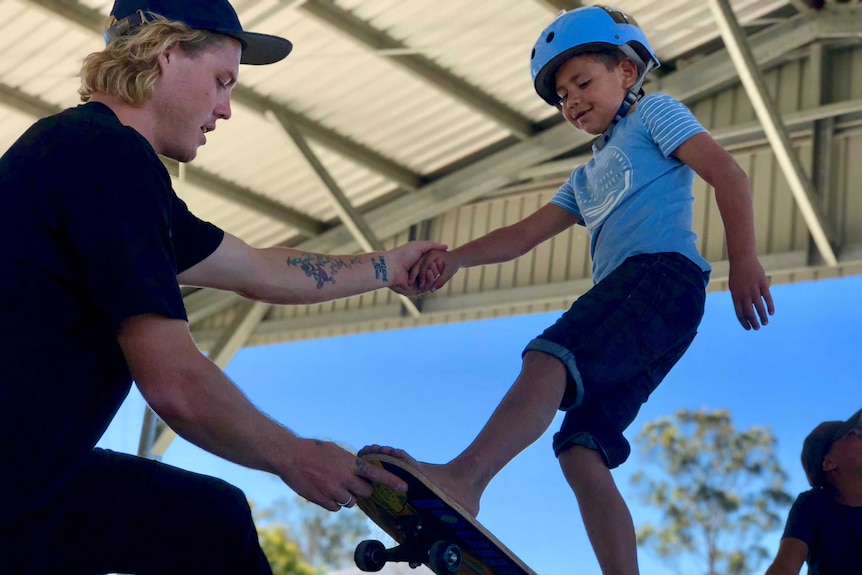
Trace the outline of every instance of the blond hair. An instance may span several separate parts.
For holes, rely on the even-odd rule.
[[[147,15],[154,20],[140,26],[135,30],[112,39],[103,51],[90,54],[83,61],[81,72],[81,85],[78,91],[82,102],[88,102],[95,91],[119,97],[129,105],[142,105],[152,97],[155,83],[160,73],[158,57],[164,50],[176,43],[189,55],[194,57],[211,44],[222,40],[222,36],[210,32],[192,29],[180,22],[170,21],[156,15]],[[109,26],[116,22],[110,21]]]

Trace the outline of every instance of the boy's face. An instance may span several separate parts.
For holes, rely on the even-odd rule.
[[[626,58],[609,70],[604,62],[588,54],[582,54],[571,58],[561,65],[556,74],[556,88],[564,118],[578,129],[590,134],[597,135],[606,131],[618,111],[627,91],[637,79],[637,66]]]
[[[230,94],[236,83],[241,52],[241,43],[231,38],[225,37],[219,41],[208,45],[201,53],[191,56],[177,45],[170,47],[160,55],[161,70],[151,104],[155,110],[156,124],[153,145],[158,153],[182,162],[193,160],[198,148],[206,143],[206,133],[215,129],[216,120],[231,118]]]
[[[862,479],[862,427],[856,426],[832,443],[829,451],[824,459],[823,465],[823,469],[828,472],[833,470],[840,469],[843,474],[853,476]]]

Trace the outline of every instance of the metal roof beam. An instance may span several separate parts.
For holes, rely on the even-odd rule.
[[[796,11],[800,13],[805,12],[812,9],[811,0],[788,0],[788,4],[790,4]]]
[[[311,138],[329,149],[374,172],[383,176],[399,185],[411,190],[416,189],[427,183],[426,179],[409,169],[346,137],[259,94],[239,84],[232,92],[232,100],[237,103],[241,103],[253,111],[265,116],[270,113],[296,126]]]
[[[792,148],[790,137],[774,104],[768,93],[765,80],[732,9],[728,0],[710,0],[710,7],[730,57],[739,75],[757,116],[761,123],[775,155],[813,240],[824,261],[830,265],[836,265],[838,261],[830,241],[830,234],[816,197],[812,183],[807,177],[798,156]]]
[[[41,99],[25,93],[17,88],[0,83],[0,103],[10,108],[30,116],[38,118],[46,117],[59,112],[62,109],[54,105]]]
[[[309,333],[347,333],[347,326],[363,326],[373,322],[384,322],[391,326],[433,325],[437,317],[467,316],[472,314],[498,311],[505,316],[511,308],[548,305],[561,310],[578,296],[586,292],[593,284],[590,278],[474,293],[466,293],[430,299],[423,303],[423,318],[417,323],[400,315],[396,305],[383,305],[370,308],[352,308],[322,315],[317,314],[299,317],[271,319],[263,322],[253,337],[267,338],[276,334],[285,341],[309,338]],[[849,275],[860,273],[859,261],[848,261],[838,268],[826,266],[812,266],[807,263],[807,255],[804,250],[758,256],[768,275],[775,280],[793,281],[793,274],[802,273],[808,276],[836,277],[845,273]],[[730,263],[726,261],[711,261],[713,268],[710,290],[714,290],[726,282]],[[215,342],[220,335],[219,330],[204,330],[195,333],[196,342],[204,349]]]
[[[171,159],[161,157],[162,161],[167,167],[172,176],[177,177],[179,181],[201,188],[213,194],[254,211],[269,218],[294,228],[303,236],[312,237],[321,233],[328,227],[322,222],[295,210],[266,196],[223,179],[206,171],[188,164],[184,164],[184,176],[180,176],[179,163]]]
[[[862,37],[862,7],[847,5],[830,5],[829,9],[818,11],[808,11],[759,32],[747,39],[757,64],[763,69],[784,58],[789,54],[818,40]],[[659,78],[648,86],[654,90],[669,93],[681,101],[689,102],[706,97],[738,81],[739,77],[727,51],[722,49],[700,59],[693,65]]]
[[[233,322],[222,333],[209,352],[208,357],[220,368],[224,370],[236,354],[248,341],[250,337],[260,325],[271,305],[263,303],[245,300],[241,306]],[[147,406],[145,412],[138,452],[141,456],[157,459],[161,458],[177,434]]]
[[[536,0],[537,3],[546,7],[554,12],[567,11],[579,8],[584,6],[583,2],[576,0]]]
[[[107,17],[97,11],[92,9],[76,0],[29,0],[33,4],[39,6],[51,13],[77,25],[86,31],[96,32],[100,37],[104,34]]]
[[[280,121],[277,117],[272,117],[291,139],[307,162],[317,175],[330,197],[332,203],[341,221],[348,229],[361,248],[366,251],[384,251],[383,244],[376,235],[363,217],[350,202],[335,180],[311,148],[302,134],[294,125]],[[405,295],[397,293],[406,311],[415,317],[419,317],[421,314],[415,302]]]
[[[828,122],[831,133],[850,123],[858,123],[862,117],[862,98],[833,103],[789,113],[783,117],[783,122],[792,137],[805,137],[812,135],[816,140],[819,123]],[[583,155],[547,162],[520,170],[517,175],[516,180],[523,183],[501,188],[493,193],[494,197],[552,186],[558,186],[561,181],[569,175],[573,166],[589,160],[591,152],[585,151]],[[713,138],[723,146],[729,149],[752,145],[763,139],[765,134],[763,126],[759,121],[731,126],[715,128],[709,132]]]
[[[407,53],[398,55],[391,58],[392,63],[401,67],[425,81],[433,84],[478,113],[483,115],[521,139],[527,139],[538,131],[538,127],[526,117],[440,66],[425,56]],[[339,30],[355,40],[374,50],[410,50],[409,46],[372,26],[348,11],[341,9],[331,0],[306,0],[299,9],[317,18],[323,23]]]

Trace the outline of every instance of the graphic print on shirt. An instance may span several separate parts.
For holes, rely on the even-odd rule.
[[[579,186],[575,191],[576,200],[589,230],[601,225],[604,220],[623,199],[632,186],[633,168],[631,160],[619,147],[609,146],[596,156],[594,161],[585,166],[585,180],[583,186]]]

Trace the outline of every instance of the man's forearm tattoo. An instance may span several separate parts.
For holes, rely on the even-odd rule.
[[[386,262],[384,256],[380,255],[379,258],[373,258],[371,259],[374,269],[376,279],[380,279],[383,283],[387,284],[389,283],[388,278]]]
[[[306,277],[313,278],[316,282],[316,288],[321,289],[327,284],[336,284],[335,277],[340,270],[344,268],[349,268],[353,265],[362,262],[360,257],[351,258],[348,262],[340,258],[335,258],[324,255],[313,255],[310,254],[299,257],[286,259],[287,267],[298,267],[305,273]]]

